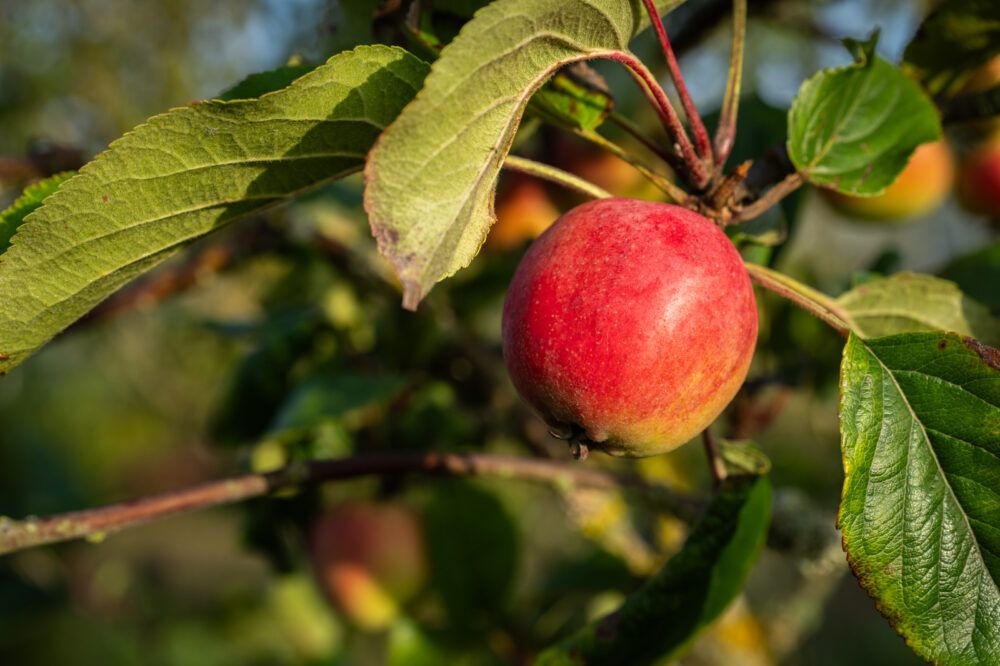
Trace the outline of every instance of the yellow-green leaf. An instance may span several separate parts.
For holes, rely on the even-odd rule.
[[[360,169],[373,142],[419,89],[428,65],[398,47],[371,46],[340,54],[284,89],[250,100],[204,102],[156,116],[115,142],[25,220],[5,254],[0,255],[0,374],[8,371],[122,285],[179,250],[184,245],[236,219],[254,213]]]

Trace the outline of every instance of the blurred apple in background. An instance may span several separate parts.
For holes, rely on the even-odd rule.
[[[426,582],[428,569],[421,520],[410,510],[399,505],[367,503],[348,503],[335,508],[317,520],[313,529],[311,546],[313,563],[318,577],[335,606],[351,621],[360,628],[375,631],[387,628],[399,616],[401,608],[417,594]]]
[[[647,179],[628,162],[608,152],[600,152],[591,155],[569,166],[569,170],[579,176],[596,184],[616,197],[640,199],[663,202],[667,200],[664,193]]]
[[[1000,219],[1000,132],[995,134],[974,148],[962,158],[957,188],[958,200],[968,211]]]
[[[491,230],[486,242],[487,249],[502,251],[516,248],[538,236],[559,217],[560,212],[551,199],[544,185],[536,179],[520,174],[513,173],[505,175],[505,184],[498,198],[495,211],[497,219]]]
[[[913,153],[907,165],[894,183],[881,194],[873,197],[858,197],[845,195],[829,190],[822,190],[827,198],[838,211],[853,217],[890,223],[901,223],[931,213],[943,203],[951,191],[955,176],[955,161],[950,148],[944,140],[922,144]]]

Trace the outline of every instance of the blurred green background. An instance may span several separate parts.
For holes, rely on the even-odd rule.
[[[499,319],[504,290],[524,245],[486,253],[432,296],[416,315],[402,311],[393,281],[374,251],[361,205],[361,180],[353,178],[207,239],[154,275],[187,274],[186,288],[165,298],[147,294],[120,311],[110,308],[69,331],[0,383],[0,515],[19,517],[89,507],[294,460],[385,450],[493,451],[568,457],[511,392],[499,353]],[[679,522],[608,495],[558,492],[513,481],[465,483],[419,480],[343,483],[155,523],[100,541],[33,550],[0,559],[0,663],[30,666],[60,663],[151,665],[517,663],[615,603],[680,545],[684,529]],[[12,199],[29,176],[74,166],[150,115],[218,94],[248,74],[300,59],[315,62],[369,37],[350,22],[352,4],[314,0],[0,0],[0,204]],[[917,664],[851,577],[838,548],[814,555],[768,550],[755,568],[745,595],[682,661],[687,664]],[[763,297],[762,335],[750,383],[724,418],[720,432],[755,439],[772,459],[779,501],[818,520],[831,533],[841,480],[835,403],[839,339],[810,317]],[[849,61],[839,37],[862,37],[879,24],[884,55],[896,61],[927,8],[908,0],[780,1],[752,3],[742,150],[758,152],[783,138],[785,110],[803,79],[820,67]],[[377,498],[407,505],[425,519],[432,581],[385,632],[362,632],[328,603],[308,564],[308,527],[323,509],[347,498]],[[951,204],[907,227],[864,226],[838,216],[810,191],[786,210],[793,230],[777,264],[833,294],[845,290],[859,270],[935,270],[993,238],[988,227]],[[700,108],[717,109],[725,83],[729,28],[715,2],[693,0],[670,26],[684,36],[682,65]],[[708,488],[700,447],[690,446],[663,458],[634,464],[597,458],[585,464],[630,469],[695,492]],[[603,66],[624,113],[651,122],[622,73]],[[519,146],[543,158],[556,137],[526,133]],[[439,26],[460,25],[463,3],[440,3]],[[645,35],[635,49],[661,72],[654,42]],[[228,251],[220,270],[204,256],[220,246]],[[562,210],[575,203],[561,192],[548,192]],[[485,568],[473,579],[461,573],[468,561]],[[375,37],[392,40],[392,25],[380,25]]]

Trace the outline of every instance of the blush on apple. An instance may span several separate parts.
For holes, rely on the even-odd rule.
[[[605,199],[581,205],[565,214],[532,244],[515,273],[506,298],[503,315],[503,350],[509,373],[517,390],[554,430],[584,438],[588,446],[621,456],[646,456],[675,449],[705,429],[729,403],[744,380],[753,354],[757,331],[757,311],[752,286],[740,256],[725,234],[707,218],[679,206],[627,199]]]
[[[427,565],[421,524],[416,515],[405,507],[390,504],[348,503],[337,507],[317,520],[313,528],[311,542],[312,561],[318,578],[336,607],[358,626],[368,630],[385,629],[395,620],[404,604],[413,598],[427,579]]]

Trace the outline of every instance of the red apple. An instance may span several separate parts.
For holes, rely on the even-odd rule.
[[[957,191],[959,201],[970,211],[1000,219],[1000,134],[977,147],[962,160]]]
[[[496,207],[497,220],[491,229],[486,242],[486,248],[493,250],[507,250],[519,247],[524,243],[537,237],[559,217],[559,211],[554,205],[544,187],[534,179],[518,174],[511,174],[510,179],[499,198]]]
[[[954,159],[947,143],[943,141],[921,144],[913,153],[907,165],[894,182],[881,194],[870,197],[859,197],[844,195],[828,190],[823,191],[836,209],[854,217],[891,222],[905,221],[932,212],[943,203],[951,191],[955,172]]]
[[[427,565],[421,526],[418,517],[405,507],[388,504],[352,503],[339,506],[318,519],[314,526],[311,543],[312,559],[318,577],[336,607],[358,626],[368,630],[384,629],[396,619],[403,604],[412,599],[424,584],[427,576]]]
[[[646,456],[675,449],[709,425],[732,399],[744,379],[753,354],[757,331],[757,311],[752,286],[739,254],[723,232],[707,218],[680,206],[626,199],[606,199],[584,204],[566,213],[531,245],[513,277],[503,310],[503,350],[510,376],[521,395],[554,429],[582,434],[590,447],[623,456]]]

